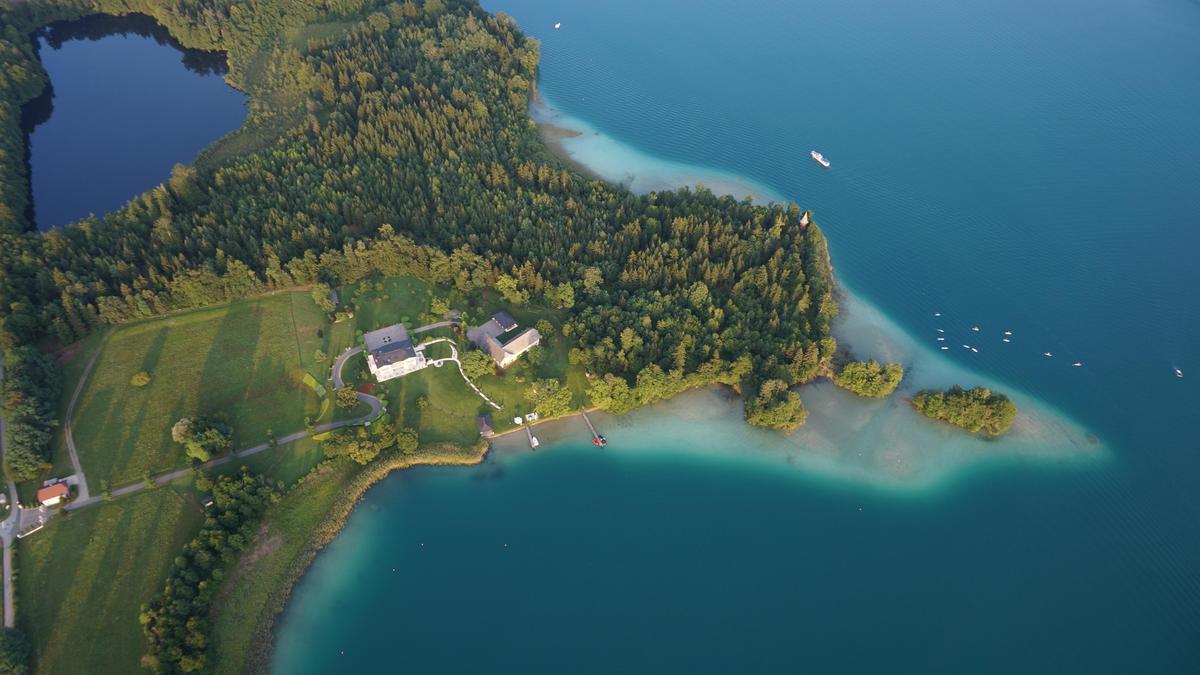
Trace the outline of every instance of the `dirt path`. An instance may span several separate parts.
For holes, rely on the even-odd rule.
[[[80,378],[69,402],[64,418],[63,424],[64,440],[67,447],[74,472],[78,480],[77,493],[77,500],[81,501],[91,498],[86,477],[82,467],[74,440],[71,424],[76,404],[93,369],[109,338],[113,333],[115,329],[109,329],[93,353]]]

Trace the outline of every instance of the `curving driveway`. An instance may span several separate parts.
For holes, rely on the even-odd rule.
[[[431,344],[442,342],[450,342],[451,356],[446,358],[428,361],[435,367],[440,367],[445,361],[452,361],[456,364],[463,379],[477,394],[490,405],[498,411],[503,407],[494,402],[481,391],[466,375],[458,358],[457,350],[453,342],[447,338],[437,338],[421,344],[418,348],[423,348]]]
[[[346,386],[342,375],[342,371],[347,361],[353,356],[362,352],[362,347],[353,347],[346,350],[339,355],[332,366],[331,378],[336,389]],[[380,413],[382,406],[381,401],[377,398],[368,394],[356,391],[355,394],[358,400],[371,406],[372,410],[371,414],[361,420],[372,419]]]

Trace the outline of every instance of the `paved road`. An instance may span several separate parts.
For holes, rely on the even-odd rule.
[[[12,559],[11,548],[20,518],[20,509],[17,499],[17,490],[14,482],[9,477],[7,484],[10,514],[0,525],[0,541],[3,545],[3,591],[4,625],[7,629],[15,626],[14,589],[12,579]],[[7,448],[7,431],[5,419],[0,415],[0,461],[3,461]],[[4,374],[2,361],[0,361],[0,387],[2,387]]]
[[[109,329],[95,349],[80,378],[69,402],[63,421],[64,440],[66,445],[75,475],[78,481],[77,488],[77,500],[88,500],[90,496],[87,480],[82,467],[74,440],[71,422],[77,401],[93,369],[109,338],[115,329]]]

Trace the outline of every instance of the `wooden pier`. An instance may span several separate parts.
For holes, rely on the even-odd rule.
[[[526,424],[525,428],[531,449],[535,449],[539,446],[539,442],[537,438],[533,435],[532,428]]]
[[[607,440],[597,432],[586,412],[582,412],[581,415],[588,427],[593,437],[593,445],[600,447],[605,447],[607,443]]]

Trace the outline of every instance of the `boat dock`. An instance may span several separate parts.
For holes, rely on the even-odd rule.
[[[588,427],[593,437],[593,445],[600,447],[606,447],[607,441],[604,436],[600,435],[596,430],[586,412],[582,412],[581,415]]]
[[[539,442],[537,438],[533,434],[532,429],[528,424],[525,428],[531,449],[535,449],[539,446]]]

